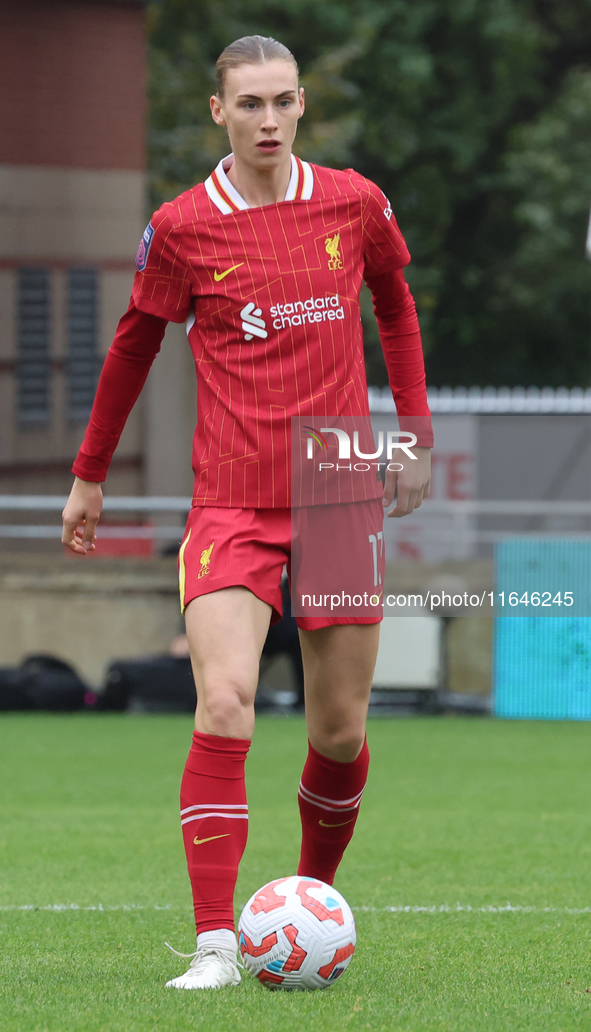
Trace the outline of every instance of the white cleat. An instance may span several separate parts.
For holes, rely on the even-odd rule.
[[[182,975],[167,982],[166,987],[191,990],[196,989],[216,989],[221,987],[239,985],[241,977],[238,967],[236,950],[231,950],[218,947],[202,947],[197,949],[195,954],[181,954],[169,947],[177,956],[192,957],[191,963],[187,971]]]

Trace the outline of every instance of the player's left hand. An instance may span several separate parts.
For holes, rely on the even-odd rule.
[[[402,451],[398,450],[393,452],[391,463],[398,463],[404,467],[401,471],[386,470],[386,475],[383,496],[383,504],[385,508],[391,505],[396,495],[396,507],[387,513],[388,517],[400,517],[408,515],[421,505],[423,499],[428,497],[430,493],[431,477],[431,449],[426,447],[414,447],[409,450],[416,456],[416,460],[412,460]]]

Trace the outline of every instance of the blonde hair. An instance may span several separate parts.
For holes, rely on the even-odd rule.
[[[258,35],[244,36],[235,41],[225,48],[216,62],[216,82],[217,96],[222,100],[224,92],[226,74],[229,69],[245,64],[263,64],[273,60],[291,61],[295,67],[296,74],[299,75],[298,65],[291,51],[280,42],[271,37],[265,37]]]

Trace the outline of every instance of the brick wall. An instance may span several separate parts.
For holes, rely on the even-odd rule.
[[[144,11],[141,4],[64,0],[0,0],[0,163],[100,169],[141,169],[145,166],[144,153],[146,90]]]

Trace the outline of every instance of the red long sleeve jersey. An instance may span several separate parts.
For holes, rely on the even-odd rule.
[[[121,322],[103,370],[87,433],[72,471],[84,480],[103,480],[126,418],[142,387],[168,321],[185,322],[197,372],[198,418],[193,447],[194,504],[239,507],[282,507],[290,505],[290,417],[368,416],[369,412],[358,292],[365,277],[372,290],[380,333],[401,427],[416,431],[421,445],[432,444],[419,330],[414,304],[400,271],[411,259],[386,197],[374,184],[352,170],[342,172],[307,164],[292,155],[292,174],[284,202],[250,209],[225,174],[233,159],[223,159],[208,180],[161,207],[152,217],[139,246],[131,306]]]

